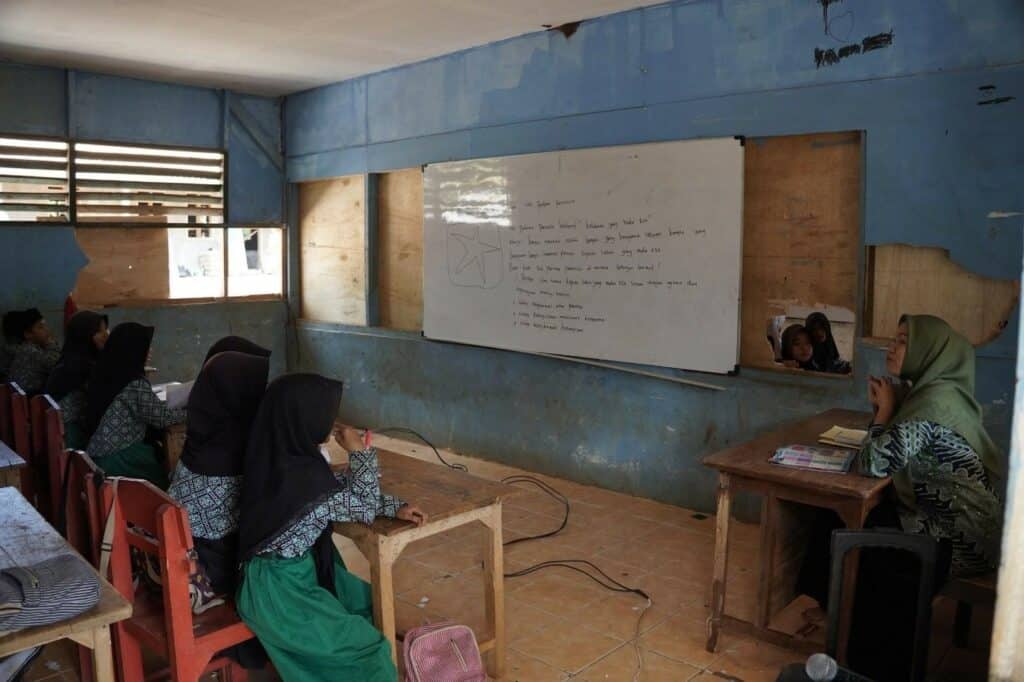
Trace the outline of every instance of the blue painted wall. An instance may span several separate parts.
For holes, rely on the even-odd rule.
[[[1016,0],[849,0],[831,5],[828,26],[820,4],[807,0],[691,0],[587,20],[570,39],[557,32],[536,33],[289,96],[284,107],[287,172],[291,181],[415,166],[438,161],[582,147],[725,135],[765,136],[857,129],[866,131],[864,241],[869,244],[896,242],[942,246],[963,266],[987,276],[1018,279],[1021,271],[1022,218],[989,219],[989,211],[1024,211],[1024,42],[1024,5]],[[412,426],[443,446],[536,470],[707,510],[713,506],[713,475],[700,464],[702,456],[779,422],[835,405],[865,408],[864,376],[883,371],[882,351],[858,345],[855,381],[798,377],[743,369],[739,377],[700,377],[728,388],[716,393],[605,370],[507,352],[431,342],[412,334],[298,323],[296,365],[347,379],[344,415],[359,424]],[[994,437],[1008,445],[1019,321],[1015,316],[1008,331],[978,352],[978,392]],[[893,31],[892,45],[818,68],[813,53]],[[1014,97],[1005,103],[978,104],[999,97]]]
[[[0,134],[36,134],[86,140],[226,149],[228,156],[228,218],[231,225],[280,224],[283,219],[283,168],[276,167],[264,147],[281,154],[280,101],[208,89],[51,68],[0,63]],[[231,302],[212,305],[181,305],[109,310],[113,322],[132,319],[158,326],[153,360],[161,370],[160,380],[193,377],[211,342],[228,333],[248,335],[275,350],[275,371],[282,371],[285,358],[285,306],[284,302],[252,303]],[[0,310],[33,305],[43,310],[58,333],[64,298],[74,287],[78,270],[87,263],[70,227],[25,226],[0,226]],[[241,106],[244,123],[231,111]]]

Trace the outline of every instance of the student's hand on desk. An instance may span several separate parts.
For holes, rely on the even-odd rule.
[[[365,445],[362,432],[352,427],[345,425],[338,425],[334,431],[334,440],[349,454],[365,449]]]
[[[876,412],[874,419],[875,423],[884,425],[888,423],[894,414],[896,398],[894,386],[887,379],[869,376],[868,381],[868,397]]]
[[[397,518],[401,520],[408,521],[414,523],[418,526],[422,526],[427,520],[427,516],[418,506],[406,504],[399,509],[397,513]]]
[[[798,362],[794,360],[784,360],[782,363],[784,367],[791,368],[799,368],[800,366]]]

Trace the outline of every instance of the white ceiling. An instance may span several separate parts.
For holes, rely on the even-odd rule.
[[[546,24],[555,25],[656,3],[649,0],[21,0],[0,0],[0,58],[12,61],[53,65],[232,89],[259,94],[280,95],[539,30]]]

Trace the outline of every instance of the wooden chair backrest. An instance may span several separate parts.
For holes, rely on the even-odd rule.
[[[31,445],[30,430],[29,404],[28,397],[18,384],[10,381],[10,394],[13,448],[28,464],[27,470],[22,478],[22,493],[38,510],[40,502],[37,498],[38,483],[39,478],[36,468]]]
[[[104,518],[116,507],[110,562],[110,578],[114,587],[132,603],[136,604],[136,593],[133,583],[131,556],[132,547],[158,559],[162,586],[164,615],[162,633],[152,633],[152,618],[136,625],[135,617],[114,626],[117,638],[138,637],[143,629],[150,640],[158,638],[165,640],[172,679],[196,679],[218,652],[255,636],[238,618],[231,606],[216,607],[199,618],[213,616],[222,627],[203,627],[197,637],[189,592],[190,576],[196,569],[196,558],[187,512],[164,492],[147,481],[120,478],[115,494],[113,479],[107,479],[101,488]],[[121,671],[127,680],[140,672],[138,663],[132,660]]]
[[[74,450],[64,450],[58,460],[58,469],[61,480],[58,498],[64,502],[57,510],[58,529],[75,549],[95,566],[99,567],[100,547],[102,531],[100,491],[99,486],[103,479],[103,473],[85,452]]]

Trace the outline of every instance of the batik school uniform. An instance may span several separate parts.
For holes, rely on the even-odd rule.
[[[84,431],[84,423],[87,397],[85,389],[77,389],[68,394],[58,402],[60,408],[64,426],[65,440],[65,446],[70,449],[78,449],[83,450],[87,448],[89,440]]]
[[[29,395],[35,395],[44,392],[48,377],[60,358],[60,350],[56,343],[52,343],[44,348],[29,342],[23,342],[17,346],[8,372],[11,381],[15,382]]]
[[[244,460],[252,423],[266,388],[270,354],[268,350],[262,356],[238,352],[219,352],[205,363],[191,391],[187,408],[188,423],[184,448],[172,477],[169,494],[188,511],[192,533],[200,560],[215,594],[233,594],[236,588],[239,510]]]
[[[182,409],[171,409],[157,397],[148,379],[140,378],[129,382],[117,395],[108,407],[88,443],[87,453],[108,476],[121,476],[146,479],[164,490],[169,486],[164,466],[152,445],[146,442],[147,428],[162,429],[186,421],[186,411]]]
[[[392,661],[389,641],[372,624],[372,599],[369,585],[348,572],[336,552],[334,585],[336,598],[317,586],[317,570],[313,548],[327,527],[334,522],[357,522],[370,525],[377,516],[394,518],[404,502],[380,492],[378,463],[375,448],[350,454],[348,472],[336,476],[341,489],[313,508],[271,540],[259,554],[245,564],[243,582],[238,594],[237,607],[242,618],[257,635],[283,679],[287,681],[330,680],[393,681],[396,675]]]

